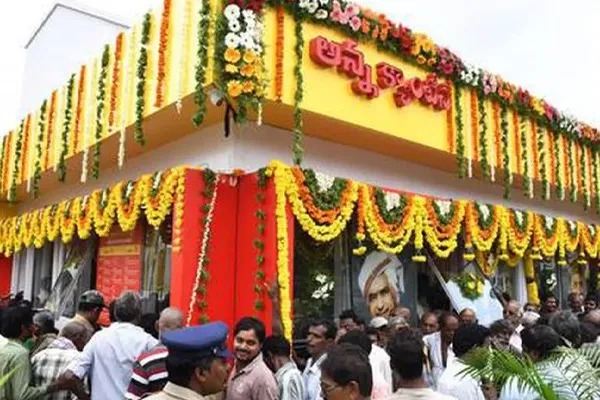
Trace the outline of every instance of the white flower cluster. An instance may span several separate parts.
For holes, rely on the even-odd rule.
[[[317,182],[318,190],[321,192],[325,192],[331,189],[334,183],[335,178],[320,172],[315,172],[315,177]]]
[[[570,230],[575,232],[577,225],[574,221],[569,220],[568,222]]]
[[[559,119],[559,123],[558,124],[560,129],[571,133],[576,133],[579,137],[581,133],[581,128],[579,123],[577,122],[573,116],[565,114],[562,114]]]
[[[554,218],[548,216],[544,216],[544,220],[546,229],[551,230],[554,224]]]
[[[239,47],[246,49],[253,50],[260,54],[263,50],[262,46],[263,24],[257,17],[256,13],[252,10],[242,10],[235,4],[229,4],[224,10],[224,14],[227,20],[229,33],[225,37],[225,45],[229,48],[237,49]]]
[[[314,15],[318,19],[326,19],[328,16],[328,12],[327,7],[329,3],[329,0],[299,0],[298,3],[299,8],[305,10],[309,13]]]
[[[464,69],[460,74],[460,78],[463,83],[473,86],[477,86],[481,76],[483,72],[482,70],[472,65],[467,64]]]
[[[388,212],[400,206],[400,202],[401,198],[399,194],[395,192],[390,192],[386,191],[385,194],[386,209]]]
[[[449,200],[436,200],[434,201],[441,215],[445,217],[449,214],[452,202]]]
[[[485,221],[487,221],[489,218],[491,214],[490,206],[486,204],[481,204],[477,203],[477,206],[480,213]]]
[[[522,226],[524,214],[523,212],[519,210],[515,210],[514,212],[515,218],[518,224]]]

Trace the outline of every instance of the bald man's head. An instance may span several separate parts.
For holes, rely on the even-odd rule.
[[[82,351],[85,346],[90,338],[90,334],[86,326],[79,322],[75,321],[71,321],[63,327],[59,335],[69,340],[76,346],[79,351]]]
[[[176,330],[182,328],[184,323],[184,317],[182,312],[177,308],[173,307],[169,307],[162,311],[159,319],[157,322],[157,331],[159,332],[159,336],[166,332]]]

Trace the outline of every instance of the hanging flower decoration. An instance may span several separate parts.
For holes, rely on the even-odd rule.
[[[476,300],[480,298],[483,294],[484,289],[484,285],[483,278],[477,274],[470,272],[465,272],[454,277],[452,280],[456,283],[460,290],[462,295],[466,298],[472,300]]]
[[[207,313],[208,304],[206,302],[207,288],[207,284],[210,278],[210,274],[208,268],[210,262],[208,257],[212,225],[217,198],[219,175],[208,169],[204,169],[203,174],[205,187],[203,195],[205,199],[201,212],[202,236],[198,257],[195,282],[191,293],[186,326],[191,325],[194,308],[197,308],[200,314],[199,323],[207,323],[209,320]]]
[[[143,121],[146,104],[146,83],[148,63],[148,46],[150,38],[150,30],[152,26],[152,17],[151,13],[146,13],[143,20],[139,54],[137,62],[137,74],[136,97],[135,119],[134,130],[134,138],[137,143],[144,145],[145,143],[145,139],[143,129]]]
[[[16,201],[16,193],[19,174],[19,170],[22,153],[22,147],[24,127],[25,122],[26,121],[22,120],[18,131],[17,136],[15,143],[14,154],[14,164],[12,172],[12,176],[9,187],[7,199],[11,202]]]
[[[561,227],[556,218],[542,215],[537,215],[534,222],[534,234],[538,245],[542,255],[548,258],[553,257],[557,250],[558,246]]]
[[[93,160],[92,175],[95,179],[99,179],[100,169],[100,154],[102,135],[105,128],[104,122],[105,118],[105,108],[106,84],[110,54],[110,49],[108,45],[105,45],[103,54],[102,56],[100,73],[98,79],[98,90],[96,102],[96,124],[94,148]]]
[[[72,108],[74,84],[75,74],[72,74],[67,85],[66,103],[63,122],[60,151],[59,156],[58,165],[59,181],[63,182],[66,178],[66,159],[68,151],[69,135],[71,132],[72,112],[73,112]]]
[[[263,311],[265,307],[264,302],[264,297],[265,293],[264,287],[266,278],[266,274],[264,270],[265,257],[264,253],[265,243],[264,239],[266,214],[264,209],[265,201],[265,190],[267,183],[266,169],[263,168],[257,172],[257,189],[256,201],[258,204],[255,214],[256,219],[257,235],[253,242],[256,253],[256,266],[254,291],[256,295],[256,298],[254,302],[254,309],[256,313]]]
[[[141,213],[145,215],[151,226],[158,228],[171,211],[180,186],[185,183],[181,178],[184,174],[184,168],[174,168],[159,174],[145,175],[134,181],[121,182],[109,189],[98,190],[87,196],[78,197],[15,217],[0,220],[0,252],[8,256],[17,251],[32,244],[39,248],[45,243],[59,238],[64,242],[68,242],[76,236],[82,239],[88,238],[92,231],[102,237],[108,235],[115,221],[126,231],[134,228]]]
[[[262,102],[263,92],[263,50],[262,37],[263,33],[262,12],[249,7],[243,8],[233,1],[225,7],[222,15],[217,22],[217,40],[216,51],[218,55],[216,60],[217,66],[221,72],[221,84],[222,92],[226,94],[229,100],[237,103],[236,121],[244,123],[247,119],[247,114],[249,110],[257,111]]]
[[[46,126],[46,120],[47,102],[45,99],[40,108],[40,116],[38,120],[38,133],[36,143],[36,147],[34,164],[33,183],[33,194],[34,198],[37,198],[39,191],[39,182],[41,178],[42,168],[43,145],[45,136]],[[0,155],[4,152],[0,149]]]
[[[528,253],[524,258],[524,270],[526,282],[527,296],[529,302],[536,305],[540,304],[539,294],[538,287],[535,277],[535,271],[534,260]]]
[[[204,121],[206,110],[206,93],[204,87],[206,76],[206,71],[208,64],[208,55],[210,20],[210,16],[211,12],[210,8],[211,0],[202,0],[200,3],[197,31],[198,48],[195,75],[196,87],[195,85],[194,101],[198,109],[193,119],[193,123],[197,128]]]
[[[171,0],[164,0],[163,3],[163,11],[162,11],[159,37],[158,56],[158,65],[156,89],[156,93],[154,106],[160,108],[164,102],[164,94],[166,90],[165,86],[166,84],[165,80],[167,65],[167,45],[169,38],[171,7]]]
[[[427,242],[436,256],[440,258],[447,258],[456,248],[458,244],[458,237],[462,229],[462,222],[465,215],[466,203],[461,201],[424,199],[423,204],[426,217],[423,221],[424,225],[424,231]]]
[[[456,150],[458,174],[460,179],[467,177],[467,161],[465,151],[465,137],[463,117],[462,96],[462,90],[460,86],[455,86],[454,93],[454,100],[455,118],[456,144],[455,146]]]
[[[472,242],[479,251],[489,252],[498,234],[503,208],[498,206],[468,202],[465,217],[467,234]]]

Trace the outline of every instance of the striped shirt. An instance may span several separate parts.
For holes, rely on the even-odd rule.
[[[168,374],[166,368],[166,361],[168,354],[168,350],[164,345],[159,345],[154,349],[141,355],[135,362],[131,379],[125,399],[133,400],[137,400],[148,394],[159,392],[164,388],[168,380]]]

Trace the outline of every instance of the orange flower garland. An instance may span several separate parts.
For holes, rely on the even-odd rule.
[[[555,155],[555,143],[554,136],[555,135],[546,130],[547,140],[549,147],[548,153],[550,160],[550,184],[555,185],[557,181],[557,172],[556,168],[557,162]]]
[[[448,221],[441,221],[436,210],[436,200],[430,199],[424,199],[423,204],[424,215],[423,228],[425,235],[430,246],[437,257],[446,258],[455,250],[458,244],[458,237],[462,229],[462,222],[464,218],[466,207],[465,201],[447,201],[453,209],[452,218]]]
[[[494,139],[494,149],[496,157],[495,161],[497,169],[501,169],[503,165],[502,164],[502,149],[501,138],[500,115],[500,105],[496,102],[492,102],[493,121]],[[490,161],[494,163],[494,160]],[[509,173],[506,170],[505,173]]]
[[[562,156],[563,154],[563,162],[562,162],[564,170],[564,189],[565,193],[570,189],[572,184],[571,179],[571,166],[569,160],[569,155],[570,149],[565,136],[563,134],[561,141],[563,151]]]
[[[283,79],[284,57],[284,31],[285,13],[284,9],[281,5],[276,8],[277,20],[277,30],[276,34],[277,36],[275,53],[276,51],[275,80],[275,98],[277,102],[280,102],[283,94]]]
[[[52,94],[49,107],[48,114],[48,123],[46,139],[46,145],[44,161],[43,166],[43,170],[47,170],[49,166],[49,157],[52,150],[52,141],[54,124],[54,120],[56,104],[57,91],[55,90]]]
[[[73,139],[73,155],[77,152],[79,143],[78,143],[80,134],[82,134],[81,130],[84,102],[86,78],[86,66],[82,65],[79,78],[76,111],[74,124]]]
[[[517,113],[514,109],[512,112],[512,121],[513,127],[514,141],[516,161],[516,171],[519,176],[522,172],[521,151],[521,142],[519,128],[519,118]]]
[[[157,81],[155,105],[157,107],[162,107],[164,100],[166,68],[166,49],[168,40],[171,8],[171,0],[164,0],[163,5],[163,11],[161,19],[158,53],[158,62]]]
[[[542,255],[549,258],[554,256],[558,248],[560,232],[562,227],[558,220],[556,219],[541,215],[535,215],[534,231],[534,235],[537,246],[541,252]],[[547,227],[547,222],[550,218],[554,221],[552,227]]]
[[[472,161],[478,160],[479,156],[478,152],[479,148],[478,144],[479,142],[479,138],[478,107],[478,103],[477,94],[473,89],[470,94],[470,119],[472,142],[473,154]]]
[[[507,230],[508,248],[511,252],[520,257],[523,257],[530,243],[531,235],[533,231],[534,221],[533,213],[527,211],[505,210],[507,217]],[[525,220],[525,226],[517,226],[522,224],[517,222],[517,213],[521,213],[521,218]]]
[[[120,74],[122,59],[123,35],[124,35],[122,31],[117,37],[115,46],[114,59],[112,74],[110,94],[110,100],[108,118],[108,127],[107,127],[109,134],[112,133],[114,126],[117,103],[117,99],[119,91],[119,88],[122,83],[120,80]],[[124,116],[120,117],[124,119]]]
[[[469,202],[467,205],[465,217],[467,235],[477,249],[477,250],[485,252],[490,251],[500,229],[502,208],[498,206],[488,205],[479,205],[474,202]],[[487,207],[490,215],[491,220],[487,228],[482,228],[479,216],[479,211],[478,207]]]
[[[582,150],[580,145],[578,142],[574,142],[575,152],[575,157],[574,164],[575,162],[576,180],[576,185],[577,191],[579,194],[586,183],[582,178],[582,173],[583,165],[581,165],[581,152]]]

